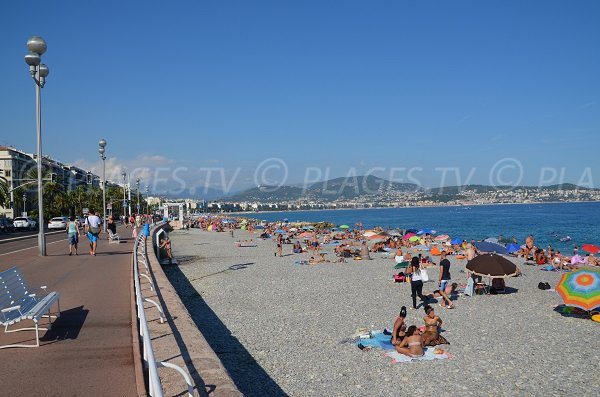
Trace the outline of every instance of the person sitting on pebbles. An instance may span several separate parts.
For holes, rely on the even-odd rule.
[[[423,334],[423,346],[434,346],[442,344],[450,344],[443,336],[439,335],[439,329],[442,325],[442,321],[440,317],[435,314],[434,309],[430,305],[426,305],[424,309],[426,314],[426,315],[423,319],[425,323],[425,331]]]
[[[406,335],[407,327],[405,321],[407,314],[406,306],[402,306],[399,314],[395,321],[393,328],[392,333],[391,343],[395,346],[399,346]]]
[[[395,346],[397,352],[413,358],[420,357],[424,356],[424,345],[422,337],[420,332],[415,325],[411,325],[406,331],[405,336],[401,343]]]

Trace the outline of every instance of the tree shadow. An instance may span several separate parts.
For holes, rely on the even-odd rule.
[[[212,273],[199,277],[189,280],[190,282],[199,280],[210,277],[216,275],[228,272],[229,271],[242,270],[254,264],[255,263],[244,263],[242,264],[238,264],[232,265],[225,269],[217,272]]]
[[[59,318],[52,322],[52,328],[45,333],[43,337],[40,338],[40,341],[49,342],[53,342],[70,339],[77,339],[77,338],[90,310],[82,308],[84,306],[80,306],[67,310],[61,311]]]
[[[210,346],[217,355],[228,372],[239,391],[248,396],[272,396],[279,397],[288,396],[258,363],[243,345],[231,332],[199,294],[191,283],[178,267],[162,267],[172,284],[178,286],[177,291],[181,299],[196,325]],[[246,264],[233,265],[222,271],[213,274],[222,273],[226,271],[244,269],[254,263],[244,263]],[[208,395],[217,390],[211,385],[205,385],[205,389]]]

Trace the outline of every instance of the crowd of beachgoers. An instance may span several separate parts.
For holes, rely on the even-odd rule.
[[[337,226],[326,222],[312,223],[303,222],[291,223],[286,220],[275,222],[267,222],[249,218],[200,217],[191,222],[191,227],[222,232],[238,229],[246,230],[256,238],[273,239],[277,245],[277,254],[281,256],[284,244],[291,245],[291,251],[295,254],[309,252],[313,255],[309,259],[310,265],[328,261],[320,251],[322,245],[330,244],[335,245],[336,261],[343,262],[349,258],[358,260],[369,259],[370,253],[393,251],[395,258],[404,261],[412,261],[412,251],[423,252],[418,255],[421,263],[426,267],[432,264],[432,257],[439,256],[444,253],[448,255],[455,255],[460,259],[470,260],[480,253],[487,252],[495,252],[521,258],[539,265],[551,265],[558,270],[573,270],[582,265],[599,266],[600,260],[594,255],[599,252],[592,244],[581,244],[582,251],[577,245],[573,245],[572,255],[555,250],[550,244],[546,247],[536,246],[534,236],[529,235],[521,245],[516,237],[504,238],[501,234],[497,237],[488,237],[479,241],[452,238],[446,234],[442,234],[430,228],[416,229],[385,229],[379,226],[366,230],[360,222],[351,227],[347,225]],[[480,248],[478,243],[487,243]]]
[[[491,237],[478,241],[455,239],[429,228],[418,229],[385,229],[381,227],[365,229],[361,223],[337,226],[329,223],[291,223],[285,220],[274,223],[243,218],[202,217],[195,220],[190,226],[210,231],[234,233],[237,229],[246,230],[252,238],[236,241],[236,246],[252,246],[254,238],[263,240],[272,239],[274,243],[274,256],[283,257],[284,247],[293,254],[308,254],[308,259],[296,263],[312,265],[353,260],[370,260],[373,254],[380,253],[394,259],[400,272],[393,276],[396,282],[411,282],[412,309],[417,309],[417,297],[422,301],[425,311],[422,326],[406,325],[406,306],[402,307],[392,329],[386,329],[397,352],[413,357],[424,356],[425,347],[447,344],[445,338],[439,334],[443,322],[428,303],[432,299],[440,299],[439,306],[448,309],[454,308],[453,297],[463,292],[469,286],[451,282],[449,257],[466,260],[467,264],[479,255],[492,252],[523,259],[525,264],[546,265],[552,267],[544,270],[567,271],[576,270],[580,265],[596,266],[600,263],[593,253],[598,251],[588,244],[581,248],[589,251],[585,257],[579,256],[579,248],[574,246],[572,255],[567,256],[549,246],[545,249],[535,245],[534,237],[530,234],[521,245],[514,236],[506,239],[501,235],[496,238]],[[499,275],[484,273],[490,277],[490,286],[483,282],[481,273],[467,271],[467,276],[472,278],[471,290],[486,289],[494,293],[505,290],[505,276],[520,276],[521,269],[515,266],[514,272]],[[423,293],[423,282],[430,280],[426,269],[437,266],[439,270],[436,275],[438,288],[426,296]],[[335,257],[329,258],[323,248],[332,245]],[[438,349],[435,354],[444,354],[444,350]]]

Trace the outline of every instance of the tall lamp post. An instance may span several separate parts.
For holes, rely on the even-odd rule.
[[[27,198],[25,194],[24,193],[22,197],[23,199],[23,213],[27,212],[26,207],[26,198]]]
[[[127,217],[127,213],[126,192],[126,172],[124,168],[123,167],[121,174],[121,175],[123,179],[123,201],[122,205],[124,216]]]
[[[139,190],[140,184],[140,178],[137,178],[136,181],[137,199],[137,210],[138,216],[140,213],[140,188]]]
[[[149,204],[148,200],[149,186],[147,185],[145,186],[146,200],[146,214],[150,213],[149,212]]]
[[[42,174],[42,150],[41,127],[41,89],[45,84],[45,80],[49,73],[49,69],[46,65],[41,63],[41,56],[46,52],[47,48],[46,42],[39,36],[33,36],[28,39],[27,44],[28,52],[25,56],[25,61],[29,66],[30,73],[36,84],[36,117],[37,139],[37,165],[38,199],[38,206],[39,216],[38,223],[39,227],[38,242],[39,256],[46,256],[46,243],[44,231],[43,197]]]
[[[104,233],[108,232],[107,231],[106,218],[106,186],[105,163],[106,158],[105,153],[105,148],[107,144],[106,140],[102,138],[99,142],[99,147],[98,151],[103,164],[102,190],[103,194],[103,208],[102,213],[103,219],[102,217],[103,229]]]

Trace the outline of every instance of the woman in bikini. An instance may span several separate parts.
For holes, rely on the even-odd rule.
[[[405,321],[406,316],[407,314],[406,307],[402,305],[399,315],[395,321],[393,328],[392,335],[391,343],[396,346],[400,345],[406,334],[407,327]]]
[[[405,337],[399,345],[396,345],[396,352],[406,355],[410,357],[420,357],[424,355],[424,349],[423,340],[419,331],[416,326],[412,325],[407,329]]]
[[[423,342],[424,346],[434,346],[442,344],[450,344],[443,336],[439,335],[439,329],[442,325],[442,321],[439,316],[435,315],[434,309],[430,306],[426,304],[425,309],[426,316],[423,319],[425,323],[425,331],[423,334]]]

